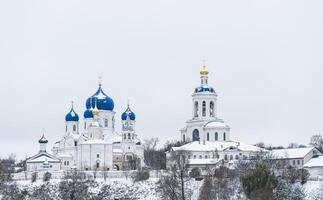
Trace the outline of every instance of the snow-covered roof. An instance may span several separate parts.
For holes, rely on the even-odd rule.
[[[179,150],[192,151],[216,151],[214,150],[222,151],[226,150],[235,149],[242,151],[249,151],[254,152],[265,151],[264,149],[251,145],[239,142],[227,141],[205,141],[205,143],[203,142],[195,141],[184,145],[180,147],[173,147],[172,149],[175,151]]]
[[[188,161],[190,165],[213,165],[217,164],[220,160],[216,159],[189,159]]]
[[[123,153],[122,149],[118,148],[113,148],[113,153]]]
[[[108,143],[104,140],[100,139],[89,139],[89,140],[82,142],[81,145],[84,144],[106,144]]]
[[[308,148],[300,148],[282,149],[275,149],[270,152],[272,157],[275,158],[287,159],[300,158],[304,158],[308,153],[312,151],[315,147],[310,147]]]
[[[57,156],[61,158],[63,158],[64,157],[65,158],[69,158],[73,156],[69,154],[59,153],[57,153]]]
[[[313,167],[323,167],[323,156],[317,156],[319,157],[314,157],[309,160],[304,166],[305,167],[310,167],[308,168]]]
[[[40,153],[30,158],[25,162],[29,163],[33,163],[42,162],[40,163],[47,162],[61,162],[60,159],[52,155],[47,153],[48,152],[40,152]]]
[[[207,125],[206,123],[204,127],[207,128],[229,128],[229,126],[222,121],[210,121],[212,122],[208,122]]]

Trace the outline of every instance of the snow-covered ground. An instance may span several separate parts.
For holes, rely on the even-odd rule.
[[[158,178],[151,178],[148,180],[134,183],[130,178],[113,178],[105,180],[100,178],[96,180],[98,186],[92,189],[91,192],[98,193],[102,187],[106,185],[110,186],[112,195],[117,197],[130,196],[134,199],[155,200],[161,200],[160,195],[157,190],[157,186]],[[323,190],[323,181],[309,181],[302,186],[306,195],[306,200],[317,200],[318,196],[322,196],[323,192],[320,191]],[[203,181],[198,181],[192,180],[188,183],[188,187],[193,191],[193,194],[191,200],[197,200],[199,195],[200,189],[202,185]],[[44,183],[42,180],[38,180],[34,183],[31,183],[29,179],[24,181],[17,181],[18,184],[32,189],[34,187],[39,186]],[[52,179],[50,184],[58,185],[60,180],[56,179]]]
[[[133,199],[139,199],[152,200],[161,200],[160,195],[157,190],[157,186],[158,178],[150,178],[149,180],[137,182],[134,183],[131,178],[116,178],[108,179],[104,180],[104,179],[100,178],[96,179],[97,187],[91,189],[91,192],[96,193],[100,191],[102,187],[107,185],[111,188],[110,190],[113,197],[118,197],[122,199],[122,197],[130,196],[132,200]],[[191,200],[198,200],[199,190],[203,181],[196,181],[192,179],[192,180],[188,182],[188,186],[193,192]],[[31,183],[30,180],[20,180],[22,181],[17,181],[18,185],[24,187],[28,187],[31,191],[32,188],[40,186],[44,183],[42,180],[38,180],[34,183]],[[53,179],[49,182],[54,185],[58,185],[60,181],[59,179]]]

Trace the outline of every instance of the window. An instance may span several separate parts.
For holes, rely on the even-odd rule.
[[[215,141],[219,140],[218,139],[218,134],[219,133],[215,132]]]
[[[183,135],[183,142],[185,142],[185,135]]]
[[[297,160],[297,164],[300,165],[300,160]]]
[[[239,158],[239,156],[237,155],[235,155],[235,159],[238,160]]]
[[[209,133],[207,133],[207,141],[209,141]]]
[[[132,156],[131,155],[127,155],[126,158],[127,160],[131,160],[132,158]]]
[[[100,163],[98,161],[96,164],[96,168],[100,168]]]
[[[84,129],[86,129],[86,121],[84,124]]]
[[[214,103],[212,100],[210,103],[210,117],[214,117]]]
[[[98,153],[97,156],[98,159],[100,157]]]
[[[223,140],[226,141],[226,133],[224,131],[223,136]]]
[[[195,158],[193,159],[196,159],[196,155],[192,156]]]
[[[76,125],[73,125],[73,131],[76,131]]]
[[[202,155],[199,155],[199,159],[202,159]]]
[[[293,165],[295,165],[295,160],[293,160]]]
[[[188,159],[190,159],[190,155],[188,155]]]
[[[202,116],[205,117],[206,115],[206,103],[204,100],[202,103]]]
[[[128,138],[130,141],[131,137],[131,134],[129,132],[128,134]]]
[[[197,100],[194,104],[194,117],[198,117],[198,103]]]
[[[205,155],[205,159],[209,158],[207,157],[209,156]]]
[[[200,137],[199,139],[199,132],[196,128],[193,132],[193,141],[199,141]]]
[[[228,158],[227,154],[225,154],[224,159],[224,160],[228,160]]]
[[[230,155],[230,160],[233,160],[233,155]]]
[[[74,145],[77,146],[77,141],[74,141]]]
[[[108,127],[108,119],[105,119],[104,122],[104,126],[107,127]]]
[[[67,124],[66,127],[65,126],[66,129],[66,133],[67,131]]]
[[[124,135],[124,139],[128,138],[127,137],[125,133]]]

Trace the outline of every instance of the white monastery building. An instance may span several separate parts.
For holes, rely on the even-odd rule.
[[[81,170],[96,170],[103,171],[137,169],[144,165],[144,152],[142,144],[135,131],[136,114],[130,108],[129,103],[124,113],[121,116],[122,124],[121,133],[117,133],[115,129],[115,120],[114,103],[112,99],[103,92],[101,82],[96,92],[86,100],[86,108],[83,117],[83,122],[80,122],[79,116],[74,109],[73,103],[71,109],[65,117],[65,131],[59,141],[55,143],[52,149],[53,155],[48,154],[42,147],[39,154],[31,158],[27,162],[27,167],[31,172],[40,169],[31,165],[37,161],[45,163],[45,155],[48,162],[52,161],[59,162],[62,170],[76,169]],[[40,140],[40,144],[44,144],[41,141],[44,137]]]
[[[234,166],[234,162],[238,160],[249,160],[261,155],[265,155],[274,161],[287,163],[289,166],[297,168],[306,168],[310,171],[318,171],[323,169],[322,153],[315,147],[288,149],[278,149],[270,151],[256,146],[230,140],[230,127],[221,119],[217,116],[217,100],[218,96],[216,92],[212,87],[208,85],[208,77],[209,73],[205,65],[200,72],[201,85],[195,89],[192,95],[192,118],[186,121],[186,126],[180,130],[181,134],[181,140],[184,145],[177,147],[172,147],[170,151],[166,152],[167,160],[167,167],[169,168],[172,163],[171,158],[172,154],[178,151],[186,152],[184,155],[188,157],[187,161],[190,168],[197,167],[203,169],[207,167],[216,167],[220,165],[225,165],[229,167]]]
[[[264,150],[258,147],[251,145],[233,141],[230,138],[230,127],[221,119],[217,115],[217,100],[218,96],[216,92],[212,87],[208,85],[208,77],[209,73],[206,67],[204,65],[200,72],[201,85],[195,89],[192,95],[192,118],[186,121],[186,126],[180,130],[181,134],[181,141],[186,144],[179,147],[174,147],[166,154],[169,161],[173,151],[185,151],[189,153],[188,158],[189,165],[192,167],[204,167],[208,165],[216,165],[219,163],[228,163],[231,161],[242,159],[249,159],[253,158]],[[168,168],[171,162],[168,162]]]

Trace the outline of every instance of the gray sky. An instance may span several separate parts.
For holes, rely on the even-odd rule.
[[[125,109],[128,97],[137,116],[137,132],[142,138],[159,137],[162,141],[180,138],[179,130],[191,116],[191,95],[195,87],[199,85],[199,70],[204,58],[210,71],[209,81],[219,95],[218,105],[219,117],[224,119],[231,127],[231,139],[251,143],[262,141],[277,145],[295,142],[307,144],[312,134],[323,132],[323,73],[323,2],[318,0],[308,1],[291,0],[281,1],[213,1],[140,0],[134,1],[38,1],[0,1],[0,101],[1,105],[0,118],[0,156],[6,156],[10,153],[16,153],[19,158],[36,153],[42,127],[47,130],[46,135],[50,142],[49,147],[62,136],[64,129],[64,118],[70,107],[70,101],[74,100],[78,115],[83,116],[85,100],[97,90],[98,76],[102,75],[104,91],[114,100],[117,119],[117,130],[120,131],[120,113]]]

